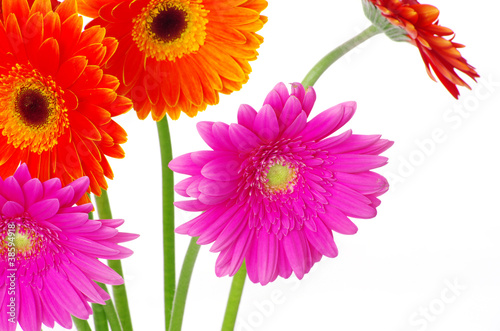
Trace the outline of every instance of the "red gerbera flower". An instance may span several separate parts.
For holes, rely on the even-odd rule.
[[[435,81],[431,68],[442,83],[456,99],[459,95],[457,85],[469,88],[471,87],[459,77],[455,69],[464,73],[474,80],[479,76],[472,66],[463,58],[458,49],[465,45],[453,42],[454,33],[451,29],[438,25],[439,10],[434,6],[422,4],[415,0],[363,0],[364,12],[370,20],[390,37],[398,41],[405,40],[418,47],[425,64],[429,76]],[[444,37],[453,36],[448,39]]]
[[[159,121],[167,112],[172,119],[178,119],[182,110],[191,118],[208,105],[218,104],[220,93],[228,94],[240,89],[247,81],[251,68],[248,61],[255,60],[258,54],[256,50],[264,40],[256,33],[268,19],[259,13],[267,6],[266,0],[110,0],[78,0],[78,9],[84,15],[96,18],[87,27],[99,25],[106,28],[108,33],[119,41],[119,47],[115,54],[106,65],[107,72],[119,78],[122,83],[117,92],[131,98],[140,119],[146,118],[151,111],[154,120]]]
[[[105,177],[112,178],[113,174],[105,156],[121,158],[124,154],[120,144],[126,141],[126,132],[111,118],[132,108],[130,100],[115,93],[120,82],[114,77],[103,73],[101,68],[117,49],[117,40],[105,36],[105,28],[94,27],[82,32],[83,20],[77,13],[76,0],[66,0],[53,11],[50,0],[35,0],[31,8],[26,0],[3,0],[0,29],[0,176],[5,178],[13,174],[21,162],[26,162],[32,175],[44,181],[54,177],[60,178],[65,186],[81,176],[89,176],[91,192],[100,195],[102,188],[107,188]]]

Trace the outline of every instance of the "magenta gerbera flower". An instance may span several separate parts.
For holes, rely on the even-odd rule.
[[[177,207],[189,211],[204,211],[204,213],[176,229],[178,233],[199,236],[198,244],[214,243],[210,250],[219,254],[216,264],[217,276],[234,275],[245,259],[250,280],[265,285],[280,276],[287,278],[293,271],[300,280],[322,256],[335,257],[338,251],[333,239],[332,230],[344,234],[355,234],[358,228],[348,217],[373,218],[380,201],[377,197],[388,190],[387,179],[369,170],[385,165],[388,159],[379,155],[394,143],[375,135],[355,135],[349,130],[339,135],[327,138],[353,117],[357,105],[353,102],[346,102],[330,108],[308,121],[316,96],[312,87],[306,91],[300,83],[293,83],[291,96],[284,84],[280,83],[269,93],[259,113],[247,105],[242,105],[238,112],[238,124],[198,122],[199,133],[212,150],[194,152],[177,157],[169,165],[173,171],[192,176],[176,184],[175,189],[178,194],[196,199],[174,203]]]
[[[0,263],[0,331],[15,331],[18,322],[24,331],[40,331],[42,323],[52,328],[55,322],[66,328],[71,328],[72,324],[71,315],[87,320],[92,311],[88,302],[103,304],[110,296],[93,281],[116,285],[123,283],[123,279],[109,267],[100,262],[97,258],[120,259],[130,256],[133,252],[117,244],[137,238],[136,234],[120,233],[116,228],[122,224],[124,220],[88,220],[88,214],[93,208],[91,203],[73,206],[85,193],[89,185],[89,179],[83,176],[63,188],[60,180],[56,178],[43,182],[31,177],[26,165],[22,164],[12,176],[0,181],[0,236],[2,248]]]

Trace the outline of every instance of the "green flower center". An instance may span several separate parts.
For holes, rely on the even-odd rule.
[[[16,249],[16,251],[20,251],[23,252],[28,251],[31,247],[31,241],[28,235],[24,233],[15,232],[15,236],[14,241],[14,246]]]
[[[267,183],[269,187],[274,188],[280,188],[287,185],[288,184],[291,178],[292,170],[289,168],[285,166],[278,164],[271,166],[270,168],[266,177],[267,177],[268,181]]]

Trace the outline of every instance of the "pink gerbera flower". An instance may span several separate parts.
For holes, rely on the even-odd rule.
[[[14,331],[18,322],[24,331],[40,331],[42,323],[52,329],[55,322],[68,329],[72,326],[71,315],[86,320],[92,312],[88,302],[103,304],[110,296],[93,281],[116,285],[123,283],[123,279],[109,267],[100,262],[97,258],[120,259],[130,256],[133,252],[117,244],[137,238],[136,234],[120,233],[116,228],[122,224],[124,220],[88,220],[88,214],[93,208],[91,203],[73,206],[85,193],[89,185],[89,180],[86,176],[76,180],[63,188],[60,180],[56,178],[43,182],[31,177],[26,165],[22,164],[12,176],[0,181],[0,236],[2,249],[0,263],[0,331]]]
[[[175,185],[176,193],[196,200],[175,202],[176,207],[189,211],[206,211],[204,213],[176,229],[177,233],[199,236],[198,244],[213,243],[211,251],[220,253],[216,263],[216,275],[235,275],[245,258],[250,280],[264,285],[280,276],[287,278],[293,271],[300,280],[322,256],[335,257],[338,251],[333,239],[332,230],[344,234],[354,234],[358,230],[348,217],[373,218],[380,201],[377,197],[387,191],[388,185],[385,178],[369,170],[385,165],[388,159],[378,155],[394,144],[378,135],[355,135],[349,130],[337,136],[326,138],[345,124],[353,116],[356,106],[354,102],[343,103],[326,110],[308,122],[308,118],[316,98],[314,90],[310,87],[306,92],[301,84],[293,83],[291,96],[284,84],[280,83],[269,93],[259,113],[247,105],[241,105],[238,114],[238,124],[198,122],[198,131],[212,150],[189,153],[176,158],[169,165],[172,170],[192,176]]]

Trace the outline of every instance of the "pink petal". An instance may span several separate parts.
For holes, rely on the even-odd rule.
[[[273,90],[267,95],[267,96],[263,104],[263,106],[268,105],[272,107],[278,117],[280,115],[283,108],[284,103],[281,98],[277,91]]]
[[[254,121],[257,114],[256,110],[252,107],[248,105],[244,104],[243,104],[239,107],[237,116],[238,120],[238,124],[245,126],[247,129],[252,130]]]
[[[306,127],[307,123],[307,115],[304,111],[300,111],[302,112],[295,118],[294,122],[289,125],[285,130],[282,135],[283,138],[294,138],[302,133],[303,129]]]
[[[313,232],[308,227],[304,228],[304,231],[309,242],[312,245],[323,255],[332,258],[336,257],[338,254],[338,250],[334,242],[332,233],[325,225],[321,220],[317,220],[316,225],[317,231]],[[311,221],[315,222],[314,220]]]
[[[4,184],[2,189],[3,191],[3,196],[9,200],[16,202],[21,205],[24,206],[25,203],[24,194],[22,190],[20,185],[15,178],[11,176],[5,179]]]
[[[24,163],[22,163],[16,171],[13,176],[16,179],[20,186],[22,186],[28,181],[32,178],[29,172],[27,165]]]
[[[229,128],[229,136],[234,146],[240,151],[248,151],[253,149],[258,146],[262,142],[256,134],[245,127],[241,125],[233,123]]]
[[[59,210],[59,200],[55,199],[46,199],[48,200],[43,200],[36,203],[29,207],[27,211],[34,219],[41,220],[45,220],[55,215]]]
[[[256,116],[253,125],[252,129],[262,140],[267,141],[271,141],[277,138],[279,134],[279,129],[278,120],[275,112],[270,105],[264,105]]]
[[[168,165],[171,170],[178,173],[190,175],[199,175],[201,170],[201,167],[197,165],[192,161],[191,157],[191,153],[187,153],[187,154],[182,155],[175,158],[171,161],[170,161],[169,165]]]
[[[29,180],[23,185],[23,190],[25,197],[25,204],[26,208],[28,208],[33,204],[39,201],[43,198],[43,186],[39,179],[38,178],[34,178]]]
[[[380,167],[386,164],[388,159],[386,157],[371,155],[344,154],[343,154],[335,155],[334,164],[329,168],[334,171],[354,173],[359,172],[367,171],[375,168]]]
[[[307,88],[306,93],[302,102],[302,108],[308,117],[315,103],[316,99],[316,93],[312,86]]]
[[[70,199],[66,204],[66,202],[62,205],[63,207],[70,206],[76,203],[86,192],[90,184],[89,178],[86,176],[79,178],[69,184],[73,189],[74,190],[74,194],[72,199]]]
[[[342,212],[333,206],[331,205],[325,205],[325,213],[318,213],[318,215],[328,228],[332,229],[334,231],[342,234],[351,235],[357,233],[358,229],[356,225]]]
[[[282,111],[279,117],[279,120],[280,128],[286,128],[294,122],[296,118],[302,111],[302,106],[299,100],[294,96],[290,96],[286,102]]]
[[[295,82],[291,84],[291,95],[296,97],[301,103],[302,104],[305,94],[305,90],[302,84],[297,82]]]
[[[204,211],[208,209],[208,206],[204,204],[197,200],[190,200],[186,201],[178,201],[173,203],[176,207],[186,211],[198,212],[199,211]]]
[[[11,218],[20,216],[25,212],[25,208],[23,206],[16,202],[12,201],[8,201],[3,205],[2,210],[2,214],[4,217]]]
[[[318,141],[328,136],[334,132],[344,116],[344,111],[345,109],[344,104],[340,104],[326,110],[315,116],[312,120],[308,122],[305,128],[302,133],[303,140],[314,141]]]
[[[240,178],[239,170],[240,166],[240,162],[236,161],[233,157],[226,157],[222,158],[215,159],[209,162],[201,169],[201,174],[205,177],[217,181],[232,181]]]

